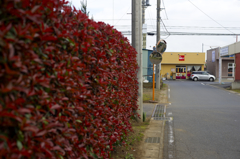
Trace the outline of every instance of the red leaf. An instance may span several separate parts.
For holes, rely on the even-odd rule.
[[[31,113],[31,110],[24,108],[20,108],[19,107],[18,112],[22,114],[27,113]]]
[[[62,108],[60,105],[56,104],[52,106],[51,109],[51,110],[54,109],[58,109]]]
[[[12,114],[13,113],[4,112],[0,112],[0,116],[3,117],[7,117],[12,118],[20,122],[22,122],[22,119],[21,118],[17,116]]]
[[[57,150],[63,153],[62,155],[64,156],[65,155],[65,151],[59,146],[56,146],[51,149],[53,150]]]
[[[46,35],[41,38],[43,41],[56,41],[57,39],[57,38],[53,36]]]
[[[23,130],[26,131],[30,131],[36,133],[40,130],[35,126],[26,126],[28,127],[24,127]]]
[[[35,6],[31,9],[32,14],[33,13],[37,10],[39,10],[37,9],[41,6],[39,5]]]
[[[14,75],[19,74],[19,72],[11,70],[5,62],[4,64],[6,71],[7,74]]]
[[[63,96],[62,100],[66,101],[70,99],[66,97],[64,97]]]
[[[3,29],[3,35],[9,31],[12,27],[12,23],[9,23],[7,27],[6,27],[4,31]]]
[[[44,136],[47,132],[48,131],[44,130],[39,132],[35,135],[38,136]]]
[[[14,49],[12,44],[10,42],[9,45],[9,58],[12,58],[14,55]]]

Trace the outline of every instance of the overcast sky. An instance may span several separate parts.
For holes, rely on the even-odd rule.
[[[161,30],[165,31],[164,24],[169,32],[183,32],[206,33],[215,33],[240,34],[240,0],[169,0],[161,0],[161,8],[166,8],[161,11],[161,17],[163,21],[161,24]],[[87,9],[90,13],[90,18],[93,17],[95,21],[102,21],[114,26],[118,31],[131,31],[131,12],[132,8],[131,6],[132,0],[87,0]],[[167,48],[166,52],[202,52],[214,47],[222,47],[236,42],[236,36],[196,36],[178,35],[162,36],[161,34],[161,39],[165,39],[167,43]],[[156,31],[156,16],[157,0],[149,0],[151,6],[146,9],[146,16],[145,16],[148,32],[152,32]],[[156,42],[156,35],[152,36],[147,36],[147,49],[152,49]],[[69,0],[77,9],[81,9],[80,1],[84,0]],[[131,43],[131,35],[124,34],[129,40]],[[238,38],[240,42],[240,36]]]

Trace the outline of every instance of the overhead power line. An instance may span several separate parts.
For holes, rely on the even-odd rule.
[[[170,34],[165,25],[163,21],[162,22],[162,18],[161,20],[163,25],[165,29],[168,34],[169,35],[165,38],[163,39],[167,39],[170,35]]]
[[[168,16],[166,10],[164,2],[164,0],[162,0],[164,9],[166,16],[167,20],[168,20]]]
[[[212,18],[207,14],[204,12],[192,2],[189,0],[188,1],[199,10],[208,17],[215,22],[230,32],[234,34],[235,34],[235,33],[225,27],[218,22]]]
[[[181,35],[192,36],[234,36],[239,35],[240,37],[240,34],[232,34],[216,33],[202,33],[186,32],[167,32],[163,31],[159,33],[163,36],[173,35],[177,36],[179,35],[183,36]],[[131,31],[122,31],[121,30],[122,34],[127,35],[131,35]],[[154,32],[147,32],[148,35],[156,35],[156,31],[152,31]]]
[[[203,27],[199,26],[167,26],[165,25],[166,28],[169,29],[192,29],[207,30],[222,30],[224,29],[225,31],[225,28],[233,30],[240,30],[240,27],[227,27],[223,28],[221,27],[207,27],[201,26]],[[132,26],[130,25],[114,25],[114,26],[119,28],[122,27],[120,28],[124,27],[128,27],[128,28]],[[148,25],[148,27],[156,28],[156,25]],[[163,22],[162,20],[162,24],[164,25]]]

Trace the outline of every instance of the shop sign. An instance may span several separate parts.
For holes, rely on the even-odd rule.
[[[215,50],[213,50],[212,53],[212,62],[215,62]]]
[[[179,61],[185,61],[185,56],[183,55],[179,55]]]
[[[226,47],[224,47],[220,49],[220,56],[223,56],[228,55],[229,51],[228,46]]]

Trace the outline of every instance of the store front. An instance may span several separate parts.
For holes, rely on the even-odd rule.
[[[193,71],[202,71],[204,70],[205,60],[205,53],[174,53],[167,52],[163,54],[163,60],[161,64],[161,75],[162,77],[166,77],[168,79],[173,79],[173,74],[177,75],[176,76],[176,79],[189,79],[190,76]]]
[[[176,79],[186,79],[186,66],[176,66]]]
[[[200,66],[191,66],[193,65],[187,66],[182,66],[176,65],[176,79],[188,79],[193,71],[201,71],[202,69],[203,68],[199,65]]]

